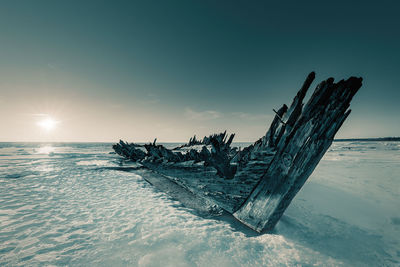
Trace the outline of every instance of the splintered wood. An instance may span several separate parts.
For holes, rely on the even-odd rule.
[[[303,104],[306,93],[315,77],[315,73],[311,72],[288,108],[285,104],[278,110],[266,134],[253,144],[243,149],[231,146],[235,134],[228,136],[226,132],[209,136],[197,141],[196,135],[186,144],[172,149],[153,143],[142,145],[121,141],[113,146],[115,152],[128,159],[135,161],[152,170],[157,174],[172,181],[196,195],[209,200],[229,212],[240,221],[251,228],[259,232],[273,229],[291,202],[313,171],[331,144],[336,133],[350,113],[350,102],[362,84],[362,78],[353,77],[334,83],[334,78],[329,78],[318,85],[307,103]]]

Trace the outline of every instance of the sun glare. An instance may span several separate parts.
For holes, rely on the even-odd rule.
[[[51,118],[47,118],[37,123],[38,125],[47,131],[50,131],[54,129],[58,123],[59,122]]]

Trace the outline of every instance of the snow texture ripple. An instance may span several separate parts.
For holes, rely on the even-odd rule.
[[[400,142],[335,142],[271,234],[256,234],[230,218],[222,216],[206,216],[184,207],[180,203],[159,191],[142,179],[134,170],[135,165],[124,161],[111,152],[111,144],[31,143],[0,143],[0,266],[40,266],[44,265],[71,266],[297,266],[399,266],[400,259]]]

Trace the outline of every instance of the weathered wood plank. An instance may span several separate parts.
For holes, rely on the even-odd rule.
[[[179,185],[192,193],[216,204],[220,207],[233,214],[236,218],[257,231],[269,230],[274,227],[294,197],[309,177],[324,154],[331,144],[336,133],[350,112],[349,107],[351,99],[361,86],[362,79],[353,77],[335,83],[332,77],[318,84],[306,106],[303,101],[308,90],[315,77],[315,73],[311,72],[308,76],[303,85],[293,100],[289,108],[285,104],[278,110],[266,134],[253,144],[241,150],[231,146],[235,134],[229,136],[224,132],[220,134],[214,134],[199,140],[194,136],[188,143],[170,150],[161,145],[156,145],[156,140],[152,143],[144,145],[130,144],[121,141],[112,147],[118,154],[137,162]]]
[[[349,114],[348,107],[353,96],[361,86],[361,78],[352,78],[335,84],[332,79],[322,82],[317,88],[301,114],[291,128],[286,128],[277,146],[277,151],[265,174],[250,196],[239,210],[235,212],[234,216],[245,224],[258,231],[269,230],[274,227],[296,194],[310,175],[330,145],[336,133]]]

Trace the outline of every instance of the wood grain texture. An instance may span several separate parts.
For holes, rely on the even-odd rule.
[[[195,136],[191,138],[188,143],[172,149],[168,149],[161,145],[156,144],[156,140],[152,143],[141,145],[121,141],[113,146],[116,153],[130,160],[135,161],[179,185],[195,195],[208,200],[234,215],[237,219],[256,231],[271,230],[279,220],[286,209],[313,171],[324,154],[331,144],[336,133],[350,113],[349,106],[352,99],[362,84],[362,79],[354,77],[334,83],[333,78],[329,78],[318,85],[305,106],[303,102],[307,92],[315,78],[315,73],[311,72],[288,108],[285,104],[275,112],[275,116],[266,134],[250,146],[243,148],[231,147],[234,138],[234,134],[228,136],[226,132],[211,135],[199,140]]]

